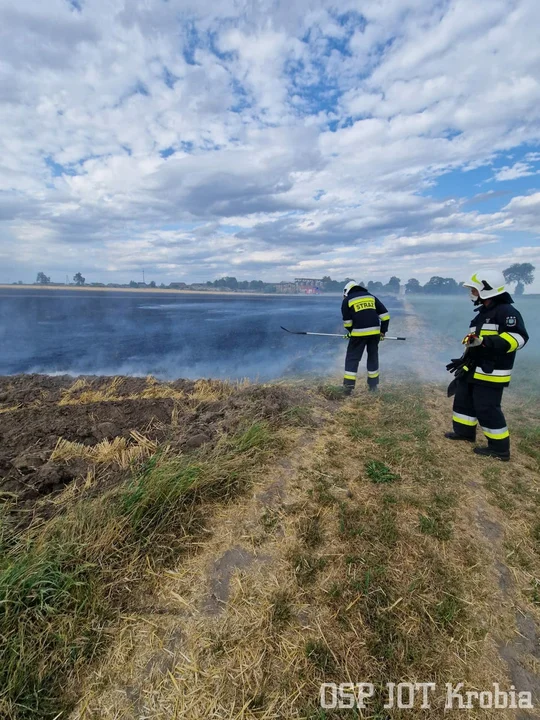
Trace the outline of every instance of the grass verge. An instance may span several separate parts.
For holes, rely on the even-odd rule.
[[[30,529],[20,538],[10,530],[7,515],[2,518],[0,535],[4,551],[0,564],[0,716],[17,720],[56,717],[61,709],[67,710],[75,699],[64,691],[71,688],[82,666],[88,663],[103,646],[116,616],[132,593],[146,581],[148,566],[158,567],[184,551],[201,528],[201,516],[196,511],[201,502],[226,501],[242,490],[251,480],[253,472],[284,444],[278,431],[265,422],[255,422],[231,436],[222,436],[213,448],[174,458],[159,452],[154,453],[131,482],[110,494],[75,505],[43,527]]]

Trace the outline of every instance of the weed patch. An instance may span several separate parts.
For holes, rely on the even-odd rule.
[[[279,628],[285,625],[291,620],[293,615],[291,603],[291,599],[288,592],[281,590],[274,592],[270,599],[271,603],[271,621],[272,625]]]
[[[319,670],[324,673],[330,672],[334,669],[335,663],[331,652],[327,645],[321,641],[312,639],[307,641],[305,648],[305,654],[308,660]]]
[[[367,462],[365,466],[366,474],[373,483],[377,484],[390,483],[400,479],[398,474],[392,472],[389,467],[382,462],[377,460],[372,460]]]
[[[422,533],[432,536],[440,540],[449,540],[452,536],[452,525],[451,521],[433,508],[431,514],[427,515],[419,514],[419,528]]]
[[[304,545],[309,548],[315,548],[321,544],[323,537],[321,525],[319,516],[317,515],[303,518],[300,524],[299,531],[299,536]]]
[[[313,583],[318,573],[326,567],[326,560],[323,558],[319,558],[300,551],[296,551],[291,554],[290,559],[297,582],[300,586],[304,586]]]

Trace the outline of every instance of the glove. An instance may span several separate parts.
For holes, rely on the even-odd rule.
[[[483,343],[483,339],[479,337],[476,334],[472,333],[469,334],[463,339],[462,344],[466,345],[469,348],[475,348],[480,347]]]
[[[350,332],[348,331],[346,335],[343,336],[344,339],[350,339],[352,337]]]
[[[462,358],[452,359],[450,363],[446,365],[446,370],[454,374],[456,378],[460,378],[468,371],[463,368],[470,367],[471,363],[468,350],[460,357]]]
[[[452,359],[450,363],[446,365],[446,370],[452,373],[460,367],[462,367],[464,363],[465,362],[463,357],[456,359]]]
[[[381,342],[385,340],[385,335],[384,333],[380,333],[380,340]]]

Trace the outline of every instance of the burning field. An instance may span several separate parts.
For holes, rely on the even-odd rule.
[[[464,717],[464,710],[444,710],[444,684],[463,682],[468,690],[491,690],[494,684],[532,693],[534,704],[540,704],[540,550],[539,413],[534,401],[515,400],[508,413],[513,433],[513,461],[506,464],[472,455],[470,448],[440,439],[448,424],[449,405],[440,387],[388,386],[375,398],[363,390],[345,400],[332,385],[226,383],[202,380],[161,383],[151,378],[52,377],[32,375],[0,378],[0,718],[140,719],[203,718],[287,719]],[[373,682],[374,692],[364,711],[321,708],[319,697],[321,683]],[[384,709],[387,682],[436,683],[430,709]],[[522,718],[537,716],[527,709],[479,709],[474,705],[467,717]]]

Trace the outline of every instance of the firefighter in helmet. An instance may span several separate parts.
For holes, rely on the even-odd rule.
[[[343,291],[342,314],[344,325],[348,332],[349,342],[345,359],[344,388],[345,394],[350,394],[355,387],[359,363],[365,350],[367,350],[367,384],[371,391],[376,391],[379,383],[379,359],[378,354],[379,344],[388,330],[390,315],[382,302],[354,280],[346,284]]]
[[[463,357],[451,362],[446,368],[455,374],[455,380],[450,384],[449,395],[454,395],[453,414],[453,431],[446,433],[445,438],[475,442],[478,423],[487,439],[487,447],[474,447],[474,453],[483,456],[489,456],[505,461],[510,460],[510,443],[508,427],[501,407],[503,389],[509,385],[516,354],[527,342],[529,338],[521,315],[513,305],[513,300],[506,290],[504,276],[499,271],[477,271],[463,286],[468,288],[477,312],[463,341],[466,348]]]

